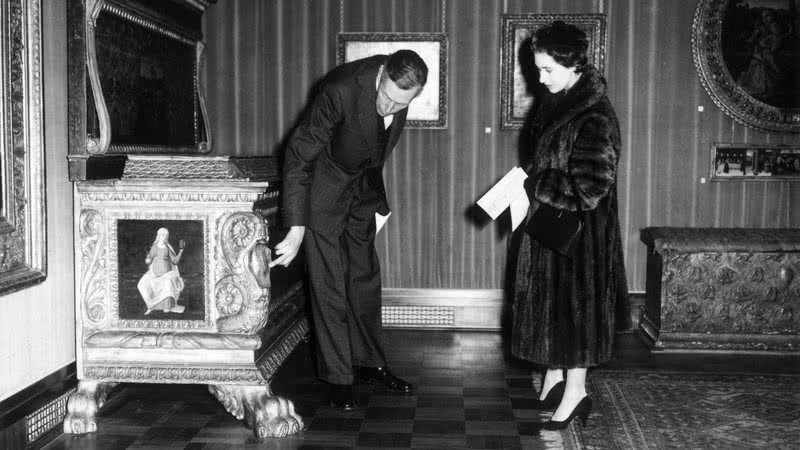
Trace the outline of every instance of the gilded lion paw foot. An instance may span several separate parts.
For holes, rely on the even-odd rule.
[[[117,383],[103,383],[95,381],[80,381],[76,392],[69,397],[67,405],[67,413],[63,422],[63,429],[65,434],[81,434],[95,432],[97,431],[96,415],[98,411],[105,402],[108,393]]]
[[[267,386],[209,385],[209,390],[233,416],[240,420],[244,420],[253,430],[258,438],[283,437],[300,432],[304,427],[302,419],[295,411],[293,403],[281,397],[271,395]]]

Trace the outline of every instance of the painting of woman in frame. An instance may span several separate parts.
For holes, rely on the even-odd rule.
[[[771,132],[800,133],[800,66],[800,0],[699,0],[694,17],[692,36],[693,59],[701,82],[715,104],[735,121],[755,129]]]

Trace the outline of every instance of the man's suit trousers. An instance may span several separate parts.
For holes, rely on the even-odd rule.
[[[381,284],[380,267],[374,243],[375,237],[375,204],[374,193],[363,182],[364,191],[356,197],[351,205],[346,227],[341,236],[330,236],[307,228],[304,239],[310,289],[313,329],[316,335],[318,372],[321,379],[331,383],[348,384],[353,382],[353,365],[372,367],[385,366],[381,312]]]

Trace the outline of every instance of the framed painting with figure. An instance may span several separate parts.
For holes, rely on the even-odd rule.
[[[401,49],[413,50],[423,59],[429,70],[427,81],[421,93],[409,106],[405,128],[447,128],[447,39],[445,33],[338,33],[337,38],[337,65],[378,54],[389,54]]]
[[[2,92],[0,96],[0,294],[10,293],[41,282],[46,278],[47,268],[44,147],[43,142],[42,60],[41,25],[41,0],[7,0],[0,3],[0,16],[2,23],[0,30],[0,88]]]
[[[746,126],[764,131],[794,133],[800,133],[800,33],[800,2],[796,0],[700,0],[697,5],[692,30],[692,46],[694,63],[702,84],[716,105],[734,120]]]
[[[606,37],[606,17],[601,14],[503,14],[501,21],[501,53],[500,108],[501,130],[517,130],[523,128],[529,111],[534,103],[537,91],[541,88],[538,79],[538,72],[533,61],[533,56],[530,50],[532,35],[537,29],[554,21],[560,20],[573,25],[585,32],[589,40],[587,52],[589,63],[594,65],[600,72],[604,72]]]
[[[204,321],[206,317],[206,290],[204,224],[201,220],[139,220],[132,217],[116,221],[117,251],[117,317],[122,325],[129,320],[133,324],[148,324],[162,326],[165,321],[179,324],[184,321]]]
[[[714,143],[711,149],[711,181],[739,180],[748,181],[754,180],[763,181],[800,181],[800,146],[776,145],[768,145]]]

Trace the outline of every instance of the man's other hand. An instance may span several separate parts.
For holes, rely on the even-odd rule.
[[[279,256],[270,262],[269,267],[271,268],[277,265],[280,265],[286,267],[293,261],[297,254],[302,243],[305,230],[305,226],[292,226],[284,239],[275,246],[275,254]]]

